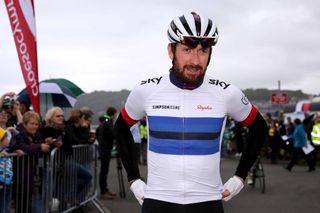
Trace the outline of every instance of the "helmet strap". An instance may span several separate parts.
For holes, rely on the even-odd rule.
[[[210,47],[210,51],[207,65],[208,67],[211,59],[212,50],[212,47]]]
[[[174,64],[175,59],[175,55],[177,43],[172,43],[170,44],[172,49],[173,54],[172,65],[172,69]]]

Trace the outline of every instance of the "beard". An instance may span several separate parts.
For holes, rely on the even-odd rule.
[[[178,79],[190,86],[196,86],[203,81],[206,71],[207,68],[203,68],[202,66],[189,64],[185,65],[182,67],[180,67],[180,66],[176,59],[173,59],[173,72]],[[201,70],[200,74],[195,76],[187,76],[184,71],[188,69]]]

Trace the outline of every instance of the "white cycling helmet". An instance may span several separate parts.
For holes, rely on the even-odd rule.
[[[211,41],[211,46],[213,46],[217,43],[218,37],[218,32],[217,28],[215,24],[211,19],[206,17],[207,16],[200,15],[194,12],[190,12],[192,13],[183,14],[182,16],[174,18],[171,22],[167,31],[168,37],[171,43],[180,43],[182,42],[184,37],[191,37],[200,39],[204,39],[209,38],[213,41]]]

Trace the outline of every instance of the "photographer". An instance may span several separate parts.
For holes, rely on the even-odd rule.
[[[17,100],[16,102],[16,94],[13,92],[7,92],[0,97],[0,108],[3,108],[8,114],[8,119],[7,126],[12,126],[14,127],[21,123],[22,123],[22,115],[20,109],[20,104]]]

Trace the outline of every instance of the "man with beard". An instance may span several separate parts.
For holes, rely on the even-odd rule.
[[[115,124],[116,139],[118,144],[121,158],[127,172],[130,188],[139,202],[142,206],[142,213],[184,212],[219,213],[223,212],[222,200],[228,200],[240,192],[250,168],[258,155],[263,144],[267,129],[266,123],[258,111],[238,88],[226,82],[206,75],[206,70],[209,63],[213,46],[218,42],[218,31],[214,22],[205,16],[192,12],[175,18],[169,25],[168,36],[170,42],[168,46],[168,53],[173,65],[169,74],[144,80],[132,90]],[[248,140],[234,175],[223,185],[220,174],[220,160],[221,140],[224,128],[225,120],[228,115],[249,128]],[[147,115],[148,133],[148,175],[146,184],[140,177],[138,165],[134,152],[134,144],[129,127]]]

